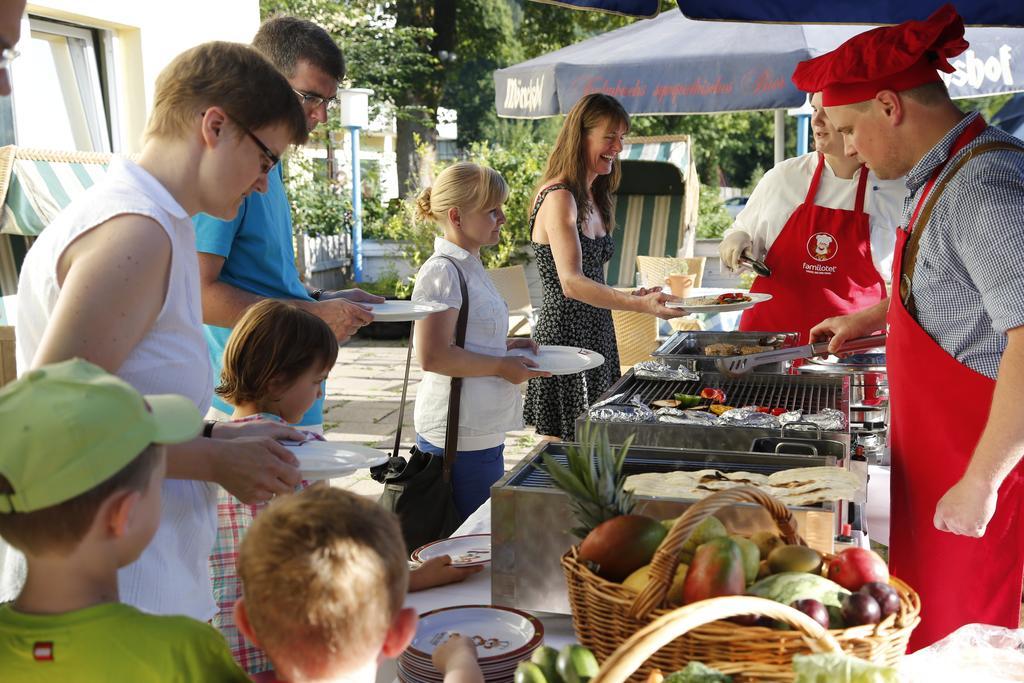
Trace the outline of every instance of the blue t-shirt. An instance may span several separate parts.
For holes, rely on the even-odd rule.
[[[252,193],[243,202],[235,218],[227,222],[202,213],[193,218],[198,251],[222,256],[225,260],[219,277],[220,281],[251,293],[268,298],[312,300],[300,279],[295,263],[290,206],[285,192],[281,168],[280,163],[268,177],[268,191],[264,194]],[[231,329],[205,324],[205,331],[214,377],[214,387],[219,384],[223,354]],[[300,421],[299,425],[317,425],[323,423],[323,399],[318,399]],[[212,406],[230,414],[234,409],[215,394]]]

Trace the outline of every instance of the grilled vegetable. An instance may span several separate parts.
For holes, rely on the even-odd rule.
[[[677,408],[681,407],[681,401],[673,399],[665,399],[653,401],[651,405],[660,408]]]
[[[678,408],[685,409],[694,407],[700,404],[704,400],[701,396],[682,393],[674,394],[674,399],[679,402]]]
[[[700,398],[708,400],[718,403],[724,403],[726,399],[725,393],[720,389],[707,387],[709,388],[703,388],[700,393]]]
[[[739,292],[733,293],[726,293],[719,295],[716,299],[716,304],[730,304],[751,301],[752,298]]]
[[[588,422],[579,432],[579,445],[570,446],[567,450],[568,467],[562,465],[547,453],[542,454],[543,465],[539,468],[548,473],[556,487],[566,492],[570,498],[570,505],[580,525],[570,532],[583,539],[596,527],[608,519],[631,512],[635,504],[632,492],[624,490],[625,476],[622,472],[623,462],[633,439],[632,435],[617,449],[611,446],[605,429],[593,426]]]
[[[721,415],[726,412],[734,409],[734,407],[721,404],[714,404],[709,407],[709,409],[712,413],[716,415]]]

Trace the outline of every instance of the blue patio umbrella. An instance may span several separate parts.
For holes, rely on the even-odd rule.
[[[923,20],[948,0],[903,0],[899,2],[880,2],[868,0],[857,2],[813,2],[806,0],[785,0],[770,2],[753,2],[749,0],[677,0],[681,13],[693,19],[728,21],[781,23],[894,24],[909,20]],[[953,3],[966,24],[982,26],[1024,26],[1024,4],[1018,1],[963,0]]]
[[[637,17],[653,17],[659,13],[659,0],[534,0],[542,3],[564,6],[572,9],[591,10]]]
[[[695,21],[675,12],[666,12],[654,19],[639,22],[495,72],[496,105],[499,116],[517,118],[539,118],[567,112],[582,95],[600,91],[617,97],[632,114],[688,114],[793,108],[803,105],[806,95],[795,88],[790,78],[797,63],[830,51],[855,34],[868,29],[864,26],[769,24]],[[1024,28],[970,27],[965,34],[972,48],[952,61],[957,72],[943,76],[953,97],[960,98],[1024,91]]]
[[[1024,93],[1016,95],[1004,104],[994,115],[990,123],[1019,138],[1024,139]]]

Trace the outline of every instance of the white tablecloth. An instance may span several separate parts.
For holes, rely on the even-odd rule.
[[[491,579],[490,564],[483,570],[462,582],[408,594],[405,606],[415,608],[419,614],[444,607],[463,605],[491,605]],[[544,627],[544,643],[557,649],[576,641],[570,616],[536,612],[530,612],[540,619]],[[488,499],[452,536],[491,532],[491,507]],[[390,660],[381,664],[377,677],[377,683],[390,683],[396,679],[397,671],[395,660]]]

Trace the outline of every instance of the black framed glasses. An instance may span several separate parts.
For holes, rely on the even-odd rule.
[[[301,91],[293,88],[293,90],[299,97],[304,106],[308,106],[314,109],[318,108],[322,105],[326,104],[328,110],[337,107],[339,100],[335,97],[325,97],[309,92]]]
[[[280,161],[280,158],[247,127],[230,114],[226,115],[256,144],[263,154],[265,158],[261,163],[261,171],[264,175],[268,175]]]

